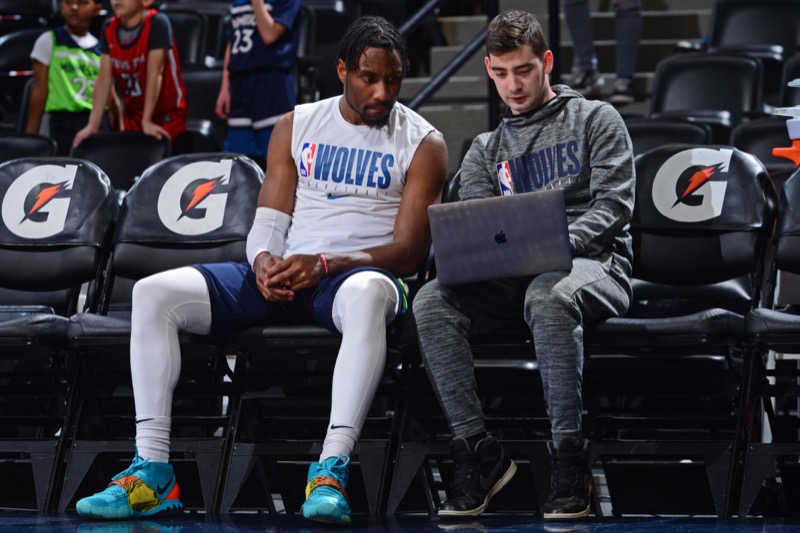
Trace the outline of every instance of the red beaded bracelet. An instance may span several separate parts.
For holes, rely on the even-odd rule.
[[[328,262],[322,253],[318,253],[317,255],[323,268],[323,273],[326,277],[329,273],[329,267]]]

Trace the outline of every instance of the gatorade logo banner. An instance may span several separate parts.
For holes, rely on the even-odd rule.
[[[676,153],[666,160],[657,172],[652,185],[652,200],[657,210],[666,218],[680,222],[692,223],[705,221],[718,217],[722,214],[728,184],[727,180],[730,169],[733,151],[728,149],[694,148]]]
[[[10,185],[3,199],[2,206],[2,219],[7,229],[17,236],[30,239],[45,239],[62,233],[65,227],[78,167],[74,165],[41,165],[24,172]]]
[[[168,178],[159,195],[157,207],[158,215],[165,227],[178,234],[192,236],[207,234],[222,227],[227,203],[232,163],[232,159],[224,159],[218,162],[200,161],[184,166]]]

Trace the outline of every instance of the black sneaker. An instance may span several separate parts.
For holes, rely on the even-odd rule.
[[[615,80],[612,93],[609,98],[609,102],[615,105],[622,105],[629,104],[634,102],[634,96],[632,88],[632,79],[619,78]]]
[[[551,478],[551,487],[552,493],[549,500],[543,505],[543,519],[548,520],[575,520],[587,517],[590,509],[591,478],[586,462],[586,450],[588,442],[569,437],[562,439],[556,452],[552,448],[552,444],[548,444],[553,464]]]
[[[449,490],[449,498],[443,503],[438,512],[439,516],[452,517],[478,516],[484,511],[490,499],[506,485],[516,472],[516,466],[503,450],[494,436],[488,436],[477,443],[474,451],[470,451],[467,441],[462,438],[453,439],[452,445],[455,467],[454,477]]]
[[[599,97],[601,94],[601,89],[604,84],[604,80],[598,71],[591,71],[578,74],[569,84],[571,88],[587,98]]]

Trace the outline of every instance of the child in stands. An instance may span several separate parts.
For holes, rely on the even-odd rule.
[[[231,8],[231,21],[229,31],[229,43],[226,49],[223,78],[215,109],[217,116],[228,121],[227,135],[224,148],[228,151],[247,154],[261,165],[265,164],[265,159],[271,133],[280,116],[293,109],[296,102],[294,72],[298,47],[295,23],[300,8],[301,0],[233,0]]]
[[[99,131],[103,110],[103,105],[111,91],[113,81],[121,95],[123,106],[122,129],[126,131],[140,131],[160,139],[165,136],[174,141],[177,135],[186,130],[186,107],[185,92],[177,50],[169,21],[166,16],[150,8],[156,0],[115,0],[113,4],[115,15],[103,27],[100,44],[101,56],[99,73],[95,86],[94,103],[87,125],[76,134],[73,144],[76,148],[84,140]]]
[[[87,122],[92,106],[94,84],[100,68],[100,51],[97,38],[88,32],[90,25],[101,9],[101,0],[61,0],[59,4],[61,14],[65,20],[65,25],[43,33],[36,41],[31,53],[34,75],[33,88],[31,92],[26,132],[35,134],[40,132],[44,113],[49,114],[49,134],[58,144],[58,155],[68,155],[75,135]]]

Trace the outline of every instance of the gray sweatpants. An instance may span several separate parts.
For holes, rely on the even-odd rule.
[[[622,268],[612,254],[600,259],[575,258],[572,270],[546,273],[533,277],[509,279],[447,287],[441,286],[435,280],[423,286],[413,303],[424,364],[454,436],[467,437],[486,432],[473,369],[473,358],[469,342],[469,336],[492,332],[523,317],[532,331],[536,355],[539,365],[555,446],[566,436],[581,438],[583,347],[583,325],[624,314],[630,302],[630,283]]]

